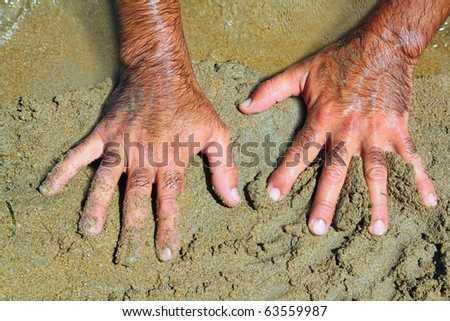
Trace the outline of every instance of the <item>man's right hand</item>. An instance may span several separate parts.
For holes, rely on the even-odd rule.
[[[270,177],[267,188],[270,196],[276,201],[286,196],[297,178],[316,157],[323,146],[328,151],[310,213],[308,225],[314,235],[325,235],[329,229],[352,156],[361,156],[364,164],[364,172],[370,198],[372,218],[369,230],[373,235],[383,235],[388,227],[387,188],[387,164],[385,158],[385,152],[396,152],[415,168],[415,182],[424,204],[430,207],[437,206],[437,195],[430,179],[427,174],[408,131],[408,120],[413,71],[419,56],[434,32],[450,11],[450,2],[442,0],[413,0],[409,1],[385,0],[360,27],[338,42],[329,46],[310,58],[292,66],[285,71],[260,84],[250,97],[240,105],[240,111],[249,114],[258,113],[291,96],[302,96],[307,106],[307,115],[304,126],[299,133],[280,164]]]

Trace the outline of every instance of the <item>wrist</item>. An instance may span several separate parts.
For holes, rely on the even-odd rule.
[[[117,8],[117,14],[120,27],[120,57],[123,70],[139,70],[148,73],[155,73],[176,76],[191,72],[191,67],[182,28],[179,5],[178,0],[150,1],[128,1],[116,0]]]
[[[124,71],[151,76],[163,78],[184,78],[193,76],[193,71],[189,56],[186,50],[175,52],[165,49],[164,51],[158,52],[150,49],[146,49],[130,46],[123,49],[120,56],[122,71]]]
[[[394,48],[407,59],[417,60],[424,50],[434,33],[450,12],[450,3],[446,0],[411,0],[407,1],[397,0],[382,0],[378,7],[366,20],[363,26],[368,29],[379,35],[380,39]]]
[[[385,61],[386,65],[391,65],[400,62],[411,66],[415,66],[420,55],[424,48],[419,42],[414,42],[404,34],[398,33],[388,24],[372,21],[369,22],[360,27],[361,37],[363,45],[369,59],[371,59],[373,63],[380,64],[381,61]],[[419,41],[416,36],[416,41]]]
[[[131,67],[129,66],[122,65],[121,74],[121,81],[126,82],[132,85],[143,87],[151,86],[166,87],[166,91],[172,88],[179,88],[181,83],[190,86],[196,83],[195,77],[190,62],[185,62],[177,64],[162,63],[155,67],[152,62],[143,61],[138,64]]]
[[[378,35],[381,41],[388,45],[394,51],[399,55],[404,57],[406,59],[410,59],[416,61],[422,53],[426,47],[427,41],[420,32],[411,28],[400,28],[394,24],[393,24],[386,21],[377,26],[374,27],[375,31]]]

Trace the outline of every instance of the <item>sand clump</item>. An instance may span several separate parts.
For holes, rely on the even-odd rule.
[[[225,208],[213,193],[207,171],[191,162],[186,172],[185,192],[180,196],[182,245],[179,258],[170,263],[161,263],[156,258],[153,239],[155,222],[150,212],[146,223],[149,233],[144,238],[143,256],[128,266],[114,263],[120,225],[120,211],[125,179],[121,180],[108,210],[104,231],[97,238],[85,239],[77,233],[78,221],[97,162],[79,172],[60,195],[48,198],[42,196],[36,189],[60,157],[95,126],[101,114],[101,107],[115,85],[109,79],[92,88],[84,88],[47,98],[30,95],[0,102],[2,117],[2,208],[0,217],[0,300],[330,300],[449,300],[450,230],[450,191],[446,169],[449,162],[448,138],[450,77],[441,75],[415,78],[410,129],[422,158],[439,194],[439,203],[436,209],[427,209],[421,204],[419,195],[414,186],[412,169],[396,155],[388,155],[390,228],[385,236],[377,238],[367,232],[370,216],[368,199],[360,159],[353,159],[330,232],[324,237],[311,236],[306,226],[307,216],[320,172],[321,159],[314,162],[299,178],[286,198],[275,204],[269,200],[265,190],[266,182],[283,148],[273,148],[265,161],[260,145],[266,135],[278,143],[290,141],[304,119],[304,109],[299,99],[289,99],[261,115],[247,116],[238,112],[236,104],[246,98],[262,77],[260,73],[236,62],[216,63],[202,61],[194,64],[199,83],[232,133],[236,161],[240,171],[239,185],[244,201],[235,209]],[[259,142],[259,147],[245,148],[259,156],[257,163],[244,149],[244,142]]]

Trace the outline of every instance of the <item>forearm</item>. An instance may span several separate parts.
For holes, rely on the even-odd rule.
[[[128,69],[136,69],[145,70],[151,72],[156,72],[160,75],[174,76],[188,74],[192,73],[192,69],[190,64],[181,24],[180,11],[178,0],[152,0],[140,1],[116,0],[116,8],[120,29],[120,57],[123,68]]]
[[[402,50],[408,56],[414,59],[418,58],[439,26],[449,14],[450,10],[450,2],[447,0],[382,0],[379,7],[368,18],[363,25],[366,30],[374,33],[379,36],[382,40],[390,43],[395,47]]]

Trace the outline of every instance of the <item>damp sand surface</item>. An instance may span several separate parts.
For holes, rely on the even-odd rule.
[[[439,203],[436,209],[425,209],[414,186],[413,170],[396,155],[388,155],[389,174],[388,191],[390,229],[384,237],[373,237],[367,231],[370,218],[370,207],[359,158],[353,158],[330,232],[324,237],[311,236],[305,224],[321,167],[320,159],[309,167],[298,179],[289,195],[279,203],[270,202],[265,191],[266,182],[282,152],[275,147],[265,158],[262,146],[248,149],[258,155],[258,162],[241,148],[235,148],[235,159],[240,169],[239,188],[244,200],[237,209],[224,208],[213,193],[207,172],[198,156],[193,158],[186,172],[185,191],[179,198],[182,215],[181,226],[182,240],[179,258],[172,262],[161,263],[156,258],[153,238],[155,223],[151,212],[145,222],[148,232],[143,239],[145,250],[140,258],[130,266],[113,263],[120,227],[120,211],[125,180],[121,181],[109,206],[104,231],[96,238],[86,239],[77,234],[78,221],[97,163],[90,165],[75,176],[61,194],[50,198],[44,197],[36,190],[40,183],[65,152],[90,131],[99,119],[102,105],[114,87],[114,80],[108,79],[87,84],[75,82],[61,89],[58,84],[41,94],[34,86],[27,91],[18,84],[21,94],[0,97],[2,128],[1,150],[2,170],[0,226],[0,300],[412,300],[450,300],[450,201],[447,167],[449,162],[449,76],[430,66],[430,72],[415,74],[410,129],[426,168],[439,194]],[[219,62],[208,57],[193,63],[199,83],[232,133],[232,140],[237,145],[247,142],[263,142],[266,135],[279,144],[291,140],[304,120],[304,107],[298,99],[289,99],[260,115],[246,116],[239,113],[236,107],[267,74],[245,62],[245,57],[237,61]]]

